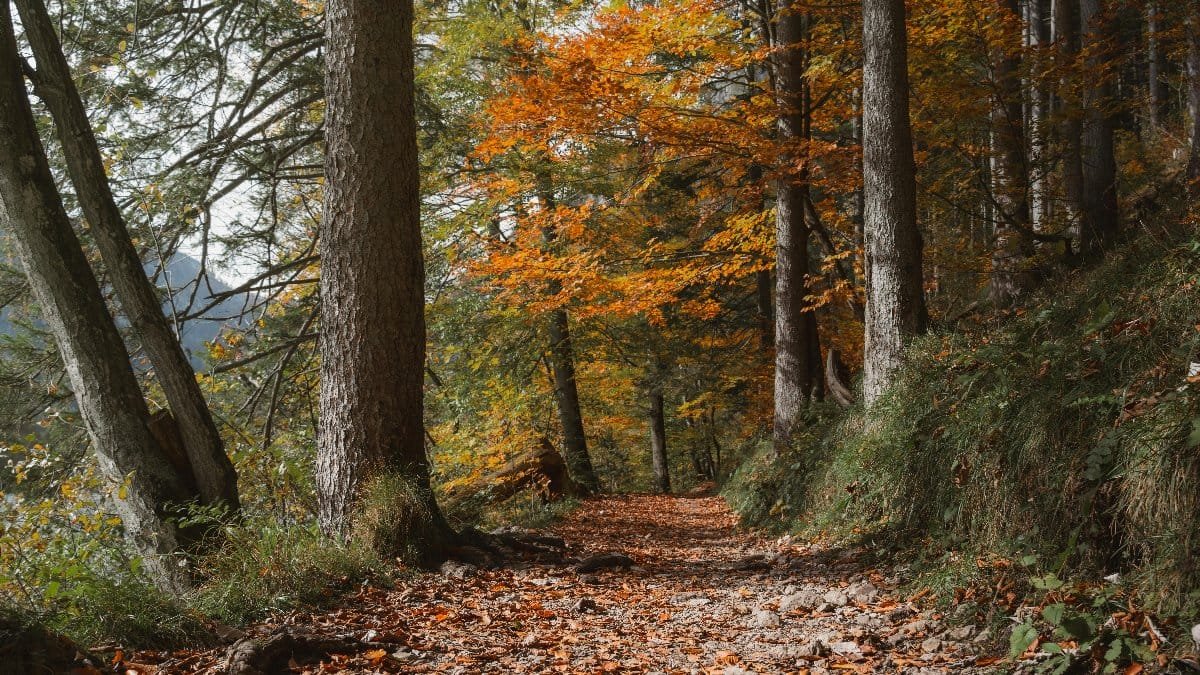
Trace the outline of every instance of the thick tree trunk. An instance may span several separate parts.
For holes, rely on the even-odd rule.
[[[903,352],[911,338],[926,331],[927,315],[923,289],[921,237],[916,222],[915,169],[908,104],[906,31],[903,0],[864,0],[863,132],[864,220],[867,301],[866,306],[863,395],[865,404],[870,406],[888,389],[902,363]]]
[[[396,509],[407,509],[404,525],[389,544],[426,564],[436,561],[451,534],[430,491],[430,469],[424,448],[423,389],[425,352],[424,285],[415,112],[411,0],[331,0],[326,7],[326,143],[324,216],[321,229],[321,407],[316,478],[321,526],[331,536],[346,537],[354,523],[355,505],[369,481],[379,478],[407,486],[408,495],[396,495]]]
[[[129,236],[122,215],[112,195],[98,145],[59,42],[58,36],[42,0],[17,0],[16,5],[37,63],[36,91],[49,108],[58,129],[70,176],[122,308],[149,358],[175,418],[202,504],[238,511],[237,477],[186,355],[163,314],[157,293],[145,274],[141,260]]]
[[[1083,46],[1088,53],[1087,68],[1090,80],[1100,82],[1089,86],[1085,93],[1085,117],[1082,138],[1082,203],[1083,210],[1079,241],[1081,251],[1098,250],[1112,242],[1118,230],[1118,213],[1113,113],[1108,110],[1112,106],[1113,88],[1109,76],[1100,74],[1110,56],[1112,31],[1111,18],[1104,15],[1100,0],[1081,0],[1079,22]]]
[[[652,463],[656,490],[662,494],[669,494],[671,490],[667,448],[667,441],[665,423],[664,396],[661,388],[655,387],[650,391],[650,426]]]
[[[1187,18],[1185,27],[1187,39],[1187,75],[1189,116],[1191,120],[1189,161],[1186,174],[1189,181],[1193,183],[1200,177],[1200,2],[1189,0]],[[1190,184],[1190,187],[1194,193],[1197,186]]]
[[[1083,211],[1082,116],[1076,84],[1070,76],[1065,74],[1060,80],[1060,109],[1062,146],[1062,177],[1064,204],[1074,238],[1078,241],[1082,225]],[[1054,17],[1058,55],[1061,70],[1066,73],[1079,54],[1080,46],[1078,26],[1079,0],[1055,0]]]
[[[173,556],[181,545],[181,534],[172,523],[173,507],[196,497],[169,463],[150,430],[150,414],[129,361],[126,350],[58,194],[30,109],[8,2],[0,8],[0,193],[4,229],[12,234],[13,243],[43,317],[58,347],[101,470],[115,490],[117,508],[127,534],[156,583],[168,591],[181,592],[191,583]]]
[[[1029,175],[1025,152],[1025,140],[1020,72],[1021,64],[1020,51],[1014,45],[997,47],[992,57],[994,96],[992,111],[992,126],[995,145],[993,183],[996,206],[990,295],[994,303],[1002,307],[1011,305],[1032,287],[1032,276],[1028,268],[1033,252],[1032,247],[1029,199]],[[1015,18],[1020,11],[1017,0],[998,0],[996,10],[1003,21]]]
[[[560,308],[551,312],[549,319],[550,357],[554,381],[556,405],[563,436],[563,455],[573,480],[588,492],[599,492],[600,486],[588,450],[576,376],[575,359],[567,309]],[[542,236],[544,246],[551,248],[557,238],[557,232],[552,222],[552,213],[557,207],[550,175],[544,171],[539,171],[537,178],[538,197],[546,211],[547,222],[543,225]],[[553,296],[561,292],[561,283],[552,279],[547,290],[548,295]]]
[[[777,123],[778,137],[783,149],[776,189],[776,276],[774,416],[773,435],[776,453],[786,449],[810,399],[821,388],[819,341],[808,286],[810,233],[805,213],[807,197],[807,169],[801,168],[796,176],[796,166],[802,162],[800,145],[809,137],[809,96],[806,69],[807,18],[792,0],[782,0],[776,11],[776,36],[778,47],[773,63],[780,115]]]

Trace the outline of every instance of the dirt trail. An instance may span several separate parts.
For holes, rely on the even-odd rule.
[[[331,654],[308,663],[293,662],[291,672],[449,672],[454,673],[597,672],[666,673],[887,672],[899,673],[984,672],[989,661],[976,656],[989,637],[967,627],[946,631],[940,617],[895,595],[896,571],[866,568],[861,551],[824,549],[786,540],[770,540],[738,530],[726,504],[718,497],[635,496],[593,498],[553,530],[565,538],[574,557],[616,550],[634,559],[635,567],[578,574],[570,565],[526,563],[500,570],[458,570],[444,574],[424,574],[393,589],[363,588],[338,609],[284,614],[249,632],[254,635],[286,626],[368,644],[345,654]],[[221,650],[153,659],[172,672],[220,672]]]

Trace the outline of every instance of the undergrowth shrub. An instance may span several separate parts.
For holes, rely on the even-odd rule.
[[[337,542],[323,535],[314,524],[281,525],[271,519],[253,519],[226,529],[222,548],[197,560],[197,567],[205,581],[190,602],[201,613],[231,624],[241,624],[274,611],[305,605],[320,605],[338,597],[357,583],[368,579],[386,582],[395,569],[361,541]]]
[[[60,632],[83,646],[107,640],[156,648],[201,640],[205,633],[200,621],[178,602],[162,593],[142,576],[138,557],[128,555],[120,530],[120,520],[106,508],[107,487],[90,464],[71,468],[60,466],[59,457],[43,445],[9,446],[14,483],[20,485],[31,475],[53,471],[58,477],[54,494],[11,495],[0,502],[0,603],[29,620]]]
[[[746,520],[760,524],[847,532],[884,529],[932,536],[944,545],[1012,555],[1038,554],[1050,572],[1130,573],[1135,590],[1156,609],[1196,616],[1200,566],[1200,378],[1186,377],[1200,342],[1200,244],[1171,242],[1147,235],[1135,239],[1095,267],[1058,280],[1026,310],[968,331],[930,334],[913,345],[899,381],[867,416],[859,407],[814,421],[791,455],[772,461],[766,449],[735,473],[724,494]]]

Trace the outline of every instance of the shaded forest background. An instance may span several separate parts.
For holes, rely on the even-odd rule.
[[[907,106],[913,152],[885,171],[913,185],[915,229],[880,248],[869,217],[904,197],[870,203],[872,109],[863,55],[887,41],[864,43],[863,11],[900,3],[723,2],[418,2],[414,16],[413,136],[418,149],[426,340],[421,455],[428,458],[434,498],[452,526],[545,522],[591,491],[683,491],[715,481],[750,524],[886,542],[937,542],[949,552],[925,561],[945,589],[1020,561],[1042,585],[1123,573],[1140,604],[1194,619],[1200,602],[1200,416],[1193,391],[1198,328],[1195,178],[1200,171],[1200,21],[1198,4],[1084,0],[911,1],[906,6]],[[151,416],[170,409],[193,472],[194,503],[175,534],[219,524],[225,541],[191,559],[194,607],[234,623],[307,598],[310,581],[377,574],[384,565],[371,548],[324,539],[338,506],[320,500],[314,474],[321,416],[322,221],[327,194],[325,5],[311,0],[265,0],[256,3],[54,2],[19,0],[5,63],[30,108],[55,188],[124,339],[121,344]],[[183,639],[194,626],[145,580],[146,551],[130,551],[111,505],[139,488],[93,460],[75,385],[21,268],[7,224],[0,280],[0,430],[6,471],[1,474],[0,590],[9,603],[90,640],[108,606],[138,601],[124,635],[145,640]],[[193,360],[198,391],[170,376],[147,333],[137,331],[120,268],[150,275],[169,335],[220,327]],[[893,258],[911,277],[890,302],[867,288],[872,265]],[[423,487],[389,483],[361,495],[363,512],[388,511],[392,493]],[[884,337],[867,338],[870,313],[904,315]],[[104,221],[123,223],[134,258],[105,241]],[[194,280],[154,274],[166,261],[195,260]],[[84,127],[95,133],[95,155],[72,147]],[[193,441],[210,449],[208,474],[191,457]],[[62,72],[54,72],[50,38],[61,43]],[[65,81],[77,86],[78,107],[62,97]],[[188,424],[179,400],[205,411]]]

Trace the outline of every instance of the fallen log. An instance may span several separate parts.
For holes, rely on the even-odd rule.
[[[570,478],[565,461],[549,440],[543,438],[539,447],[515,458],[505,466],[464,485],[460,485],[448,491],[446,497],[450,506],[478,495],[485,496],[490,502],[500,502],[513,496],[524,489],[533,488],[538,497],[546,501],[551,501],[566,496],[578,496],[584,494],[584,490]]]
[[[113,673],[105,661],[83,649],[64,636],[24,621],[14,616],[0,612],[0,672],[23,673]]]
[[[289,662],[302,663],[319,660],[336,653],[347,654],[365,650],[369,645],[354,640],[326,637],[300,632],[294,629],[285,628],[260,638],[244,637],[227,649],[224,667],[226,675],[269,675],[287,671]]]
[[[574,570],[578,573],[582,574],[597,571],[602,569],[621,568],[630,568],[634,566],[634,561],[628,556],[621,553],[613,552],[608,552],[591,556],[584,559],[575,565]]]

